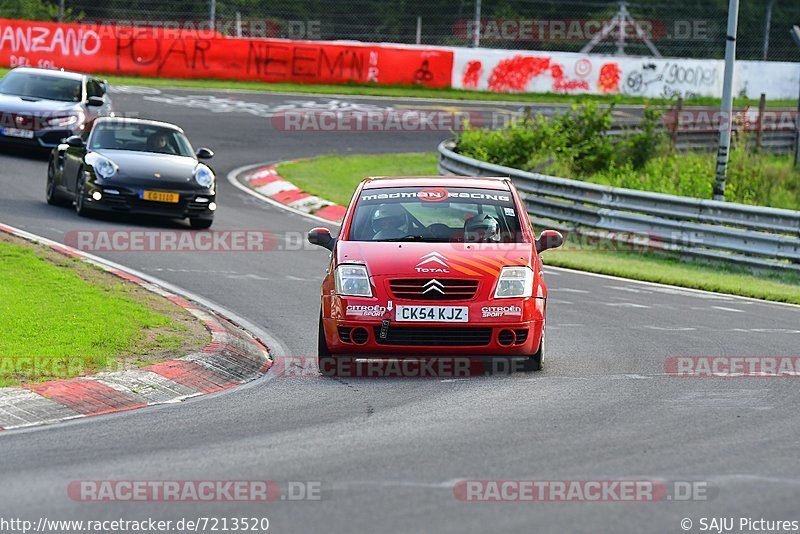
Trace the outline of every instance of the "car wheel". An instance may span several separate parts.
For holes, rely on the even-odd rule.
[[[89,209],[85,205],[85,185],[86,185],[83,168],[81,168],[78,174],[78,178],[76,186],[75,201],[74,200],[75,210],[78,215],[83,217],[89,215]]]
[[[65,203],[64,199],[58,193],[55,181],[55,167],[54,160],[51,159],[48,165],[46,193],[46,200],[49,205],[64,205]]]
[[[545,333],[543,329],[541,342],[538,351],[533,355],[523,360],[521,368],[522,372],[529,372],[540,371],[542,368],[543,357],[545,349]]]
[[[213,222],[213,219],[203,219],[192,218],[190,221],[191,228],[196,229],[206,229],[210,228]]]
[[[328,347],[325,335],[322,316],[322,310],[320,310],[319,326],[318,333],[318,353],[317,357],[319,370],[321,375],[331,377],[336,375],[336,360],[333,356]]]

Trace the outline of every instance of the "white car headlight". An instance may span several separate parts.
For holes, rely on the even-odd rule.
[[[93,167],[96,174],[102,178],[106,179],[115,175],[119,168],[113,161],[97,153],[91,153],[87,154],[86,159],[87,163]]]
[[[47,126],[52,127],[63,127],[70,126],[84,122],[84,116],[82,112],[78,112],[73,114],[52,117],[45,120]]]
[[[494,298],[522,298],[532,296],[533,284],[533,271],[528,267],[504,267],[498,279]]]
[[[353,296],[372,297],[371,287],[366,267],[364,265],[348,264],[337,266],[335,280],[337,294],[347,296]]]
[[[214,183],[215,176],[212,170],[207,166],[202,164],[198,164],[194,172],[194,178],[197,183],[203,187],[209,188]]]

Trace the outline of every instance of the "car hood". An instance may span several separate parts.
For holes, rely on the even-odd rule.
[[[194,157],[146,152],[119,150],[110,150],[96,150],[95,152],[113,161],[119,168],[117,177],[143,180],[152,180],[157,183],[170,184],[185,184],[193,181],[193,174],[198,162]]]
[[[399,275],[406,276],[464,277],[477,278],[488,276],[497,276],[504,265],[533,265],[535,251],[531,243],[481,244],[448,243],[380,242],[340,241],[337,245],[337,264],[346,263],[365,263],[371,276]]]
[[[21,97],[12,95],[0,94],[0,112],[9,113],[41,113],[70,112],[80,109],[80,104],[73,102],[66,102],[42,99],[36,100],[24,99]]]

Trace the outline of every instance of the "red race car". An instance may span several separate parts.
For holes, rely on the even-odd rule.
[[[322,284],[318,350],[319,367],[323,374],[332,374],[341,358],[394,359],[465,356],[516,361],[523,371],[540,370],[542,362],[547,290],[543,278],[539,252],[562,245],[563,238],[557,231],[544,231],[536,239],[523,202],[510,179],[503,178],[435,177],[368,178],[358,186],[343,221],[339,238],[332,237],[328,228],[313,228],[308,235],[309,242],[332,250],[329,268]]]

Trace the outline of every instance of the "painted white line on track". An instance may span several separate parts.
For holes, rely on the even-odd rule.
[[[645,325],[641,327],[653,330],[662,331],[694,331],[698,329],[694,327],[664,327],[648,325]]]
[[[259,163],[242,166],[234,169],[227,174],[228,181],[237,188],[249,195],[273,205],[279,208],[301,216],[317,222],[323,223],[327,225],[337,225],[332,221],[321,218],[299,210],[281,203],[248,187],[237,180],[237,176],[249,170],[275,164],[271,162],[266,163]]]
[[[716,309],[722,311],[734,312],[739,313],[745,313],[744,310],[720,306],[711,306],[711,308]]]
[[[650,308],[650,306],[634,303],[628,302],[624,302],[614,303],[604,302],[603,304],[607,306],[615,307],[619,307],[642,308]]]

